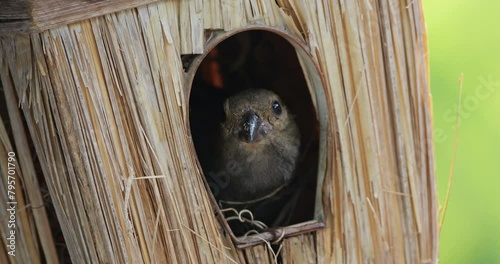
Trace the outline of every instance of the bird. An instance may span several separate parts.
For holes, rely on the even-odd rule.
[[[213,193],[218,200],[243,203],[258,200],[269,196],[278,191],[293,180],[299,155],[300,141],[300,132],[293,115],[278,95],[272,91],[264,89],[246,89],[226,99],[223,105],[225,119],[221,124],[219,132],[219,142],[213,169],[209,175],[213,180],[218,180],[217,193]]]

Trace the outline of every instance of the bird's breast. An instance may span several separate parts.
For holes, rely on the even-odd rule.
[[[223,158],[220,169],[224,170],[230,175],[228,187],[225,191],[228,196],[236,196],[238,200],[252,199],[266,194],[287,183],[292,179],[298,150],[286,150],[278,146],[261,142],[249,143],[241,143],[228,140],[223,143],[224,145],[222,154]]]

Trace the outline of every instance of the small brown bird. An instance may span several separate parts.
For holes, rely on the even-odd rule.
[[[218,186],[218,193],[214,193],[219,200],[232,201],[249,201],[265,197],[291,182],[293,178],[296,165],[299,154],[300,140],[300,133],[292,115],[279,97],[272,91],[261,89],[249,89],[241,92],[227,99],[224,103],[225,120],[222,124],[218,154],[212,176],[225,176],[229,178],[220,182],[222,186]]]

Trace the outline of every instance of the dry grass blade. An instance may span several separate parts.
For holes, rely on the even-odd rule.
[[[442,213],[440,219],[439,227],[439,231],[443,230],[442,229],[450,196],[452,186],[454,171],[455,173],[455,164],[458,145],[458,141],[459,137],[458,134],[460,123],[461,100],[462,96],[463,78],[463,72],[459,78],[459,90],[458,103],[456,112],[455,131],[454,142],[454,146],[452,160],[450,166],[450,174],[449,174],[447,190],[445,197],[445,201],[442,209]]]
[[[22,110],[18,108],[18,100],[15,93],[11,78],[6,70],[5,63],[0,56],[0,63],[1,67],[0,78],[2,81],[6,104],[8,111],[10,124],[15,142],[15,152],[10,142],[4,126],[3,122],[0,123],[1,128],[0,131],[3,145],[1,149],[2,153],[1,163],[7,162],[7,152],[11,152],[15,153],[14,173],[15,181],[16,205],[14,206],[19,219],[14,222],[18,228],[18,232],[15,240],[17,243],[16,247],[20,247],[17,254],[20,258],[32,263],[40,263],[43,257],[47,261],[53,263],[58,263],[58,255],[56,251],[55,246],[47,213],[43,204],[45,200],[42,195],[41,188],[38,182],[38,176],[33,162],[29,144],[28,134],[25,131],[21,114]],[[2,191],[7,190],[7,186],[3,186],[4,181],[7,182],[7,175],[2,176]],[[2,195],[3,204],[7,204],[7,197]],[[7,169],[2,166],[2,172],[7,173]],[[1,231],[7,237],[6,229]],[[38,249],[41,246],[43,253]],[[7,219],[6,215],[1,219]],[[39,239],[40,245],[36,244]],[[16,254],[15,249],[12,253]]]

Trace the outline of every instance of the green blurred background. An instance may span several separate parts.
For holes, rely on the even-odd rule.
[[[458,80],[460,73],[464,75],[458,149],[453,183],[449,205],[440,236],[440,263],[500,263],[500,81],[500,0],[490,0],[468,1],[464,0],[423,0],[427,26],[430,57],[431,87],[434,108],[435,148],[440,204],[443,205],[446,192],[454,142],[454,114],[457,108],[458,88]]]

